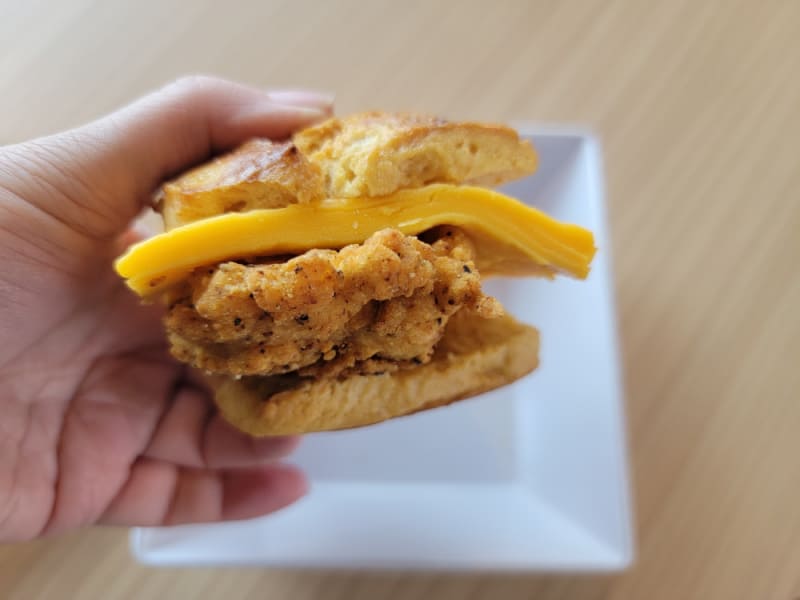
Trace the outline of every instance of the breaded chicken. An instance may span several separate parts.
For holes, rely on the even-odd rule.
[[[208,372],[241,375],[273,375],[297,371],[303,377],[339,377],[353,374],[382,373],[429,362],[451,316],[463,308],[488,319],[503,314],[499,303],[482,293],[480,279],[474,264],[474,249],[468,237],[455,227],[442,227],[427,234],[429,243],[391,229],[380,231],[363,243],[338,250],[313,250],[283,262],[226,262],[194,274],[167,312],[166,327],[174,356]]]

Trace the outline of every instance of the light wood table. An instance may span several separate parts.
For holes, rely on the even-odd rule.
[[[800,3],[795,1],[549,2],[325,2],[113,1],[31,2],[0,1],[0,140],[14,141],[86,121],[182,73],[210,72],[267,86],[294,85],[337,90],[340,113],[372,107],[423,110],[457,117],[589,124],[604,141],[627,388],[638,530],[638,558],[632,570],[619,576],[523,576],[293,572],[252,569],[145,570],[129,557],[125,530],[96,530],[0,549],[0,598],[349,598],[732,599],[793,599],[800,596],[800,76]]]

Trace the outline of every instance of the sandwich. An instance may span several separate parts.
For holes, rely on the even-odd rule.
[[[234,426],[253,436],[285,435],[362,426],[452,403],[509,384],[538,367],[538,330],[507,315],[499,302],[482,291],[482,279],[492,276],[587,277],[595,249],[591,231],[563,223],[489,187],[533,174],[538,163],[535,149],[512,129],[499,125],[447,121],[429,116],[372,112],[329,120],[300,131],[287,141],[253,140],[162,185],[154,202],[164,221],[164,232],[130,247],[114,266],[130,288],[145,300],[165,303],[164,324],[172,355],[208,375],[220,413]]]

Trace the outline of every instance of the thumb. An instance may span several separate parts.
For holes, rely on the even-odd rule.
[[[70,227],[94,238],[108,239],[121,233],[148,200],[154,189],[166,178],[252,137],[286,138],[295,130],[331,115],[332,97],[309,92],[285,91],[269,93],[236,83],[209,77],[192,77],[179,80],[103,118],[77,129],[6,148],[1,158],[10,162],[13,181],[7,186],[19,196]]]

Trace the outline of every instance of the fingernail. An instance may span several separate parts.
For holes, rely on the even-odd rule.
[[[268,137],[278,137],[285,136],[298,128],[322,121],[330,117],[331,113],[330,108],[301,106],[275,103],[271,98],[261,102],[257,102],[243,109],[237,116],[235,120],[248,130],[268,130],[270,134],[262,133]]]
[[[271,100],[277,104],[322,109],[328,109],[333,105],[335,98],[334,93],[306,90],[277,90],[267,93]]]
[[[313,107],[283,104],[279,104],[272,102],[267,108],[267,112],[274,115],[289,118],[300,119],[315,121],[324,119],[330,117],[330,109],[323,107]]]

